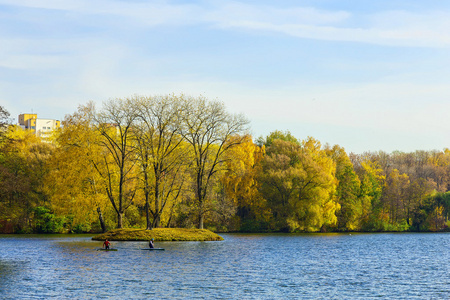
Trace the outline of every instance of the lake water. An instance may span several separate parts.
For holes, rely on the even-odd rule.
[[[112,242],[113,248],[118,248],[117,252],[95,251],[103,244],[86,235],[56,235],[36,236],[0,235],[0,299],[149,299],[327,299],[450,299],[450,233],[405,233],[394,234],[222,234],[225,240],[220,242],[156,242],[156,247],[162,247],[167,251],[142,251],[148,244],[143,242]]]

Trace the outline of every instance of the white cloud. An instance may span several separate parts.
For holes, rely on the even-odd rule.
[[[439,11],[425,11],[421,14],[405,11],[393,11],[379,12],[362,16],[357,16],[345,11],[328,11],[305,7],[294,7],[287,9],[279,9],[270,6],[258,5],[251,6],[234,2],[229,5],[224,4],[216,8],[211,14],[210,21],[222,28],[244,29],[246,30],[276,32],[296,37],[321,40],[358,42],[392,46],[431,47],[450,47],[450,33],[447,29],[450,25],[450,13]],[[365,24],[361,23],[361,19],[365,19]]]
[[[350,13],[343,11],[323,11],[310,7],[294,7],[286,9],[277,8],[273,6],[261,5],[250,5],[237,2],[219,2],[215,8],[210,11],[206,19],[213,23],[215,23],[224,28],[231,27],[239,27],[239,24],[264,23],[274,26],[285,24],[319,25],[340,23],[346,20],[350,17]]]
[[[7,5],[23,7],[36,8],[44,9],[67,10],[75,10],[79,9],[84,1],[80,1],[68,0],[64,1],[52,0],[0,0],[0,4]]]
[[[22,0],[0,0],[0,5],[16,6],[15,10],[0,12],[0,26],[0,65],[4,74],[0,79],[0,101],[14,114],[31,109],[50,118],[58,111],[73,112],[77,104],[93,100],[98,102],[113,97],[125,97],[136,93],[150,95],[155,94],[184,93],[196,96],[203,93],[207,98],[223,100],[230,111],[243,113],[266,128],[285,130],[286,123],[302,130],[300,138],[315,134],[302,126],[349,129],[350,140],[354,131],[381,132],[387,137],[394,132],[424,140],[431,130],[442,137],[450,124],[448,117],[450,92],[445,79],[450,75],[446,67],[448,60],[445,50],[424,49],[408,49],[408,55],[402,56],[403,50],[390,46],[447,48],[450,44],[450,14],[445,11],[381,11],[363,14],[350,11],[295,6],[286,8],[258,4],[252,5],[236,1],[201,1],[183,5],[162,1],[144,1],[68,0],[64,1]],[[283,44],[276,48],[264,43],[272,43],[274,35],[293,38],[277,40],[281,43],[289,39],[289,47],[296,47],[283,59]],[[189,40],[202,41],[204,31],[218,36],[213,45],[203,42],[197,49],[194,43],[183,47],[182,43]],[[242,34],[234,40],[233,35],[220,35],[228,31],[244,32],[249,42],[241,48]],[[298,39],[355,42],[349,43],[291,43]],[[258,35],[257,47],[267,47],[279,53],[268,53],[252,47],[252,34]],[[183,34],[193,34],[189,37],[177,35],[177,25]],[[372,44],[389,46],[370,48]],[[363,43],[364,47],[353,47],[357,43]],[[355,53],[367,49],[369,54]],[[146,37],[145,32],[157,40]],[[354,60],[352,53],[358,54]],[[321,48],[315,53],[318,44]]]
[[[322,40],[355,42],[394,46],[417,47],[450,47],[450,33],[447,29],[450,25],[450,13],[443,11],[425,11],[419,14],[406,11],[381,11],[370,14],[355,16],[351,12],[340,10],[322,10],[311,7],[301,7],[279,8],[275,6],[263,5],[252,5],[234,1],[216,1],[202,2],[195,4],[171,4],[167,1],[145,2],[70,0],[63,1],[51,0],[0,0],[0,4],[41,9],[62,10],[75,12],[86,17],[98,15],[111,19],[105,26],[121,27],[125,26],[152,27],[162,25],[182,26],[195,25],[211,26],[225,30],[240,30],[279,33],[295,37]],[[120,19],[114,22],[118,16],[127,20]]]
[[[239,18],[234,15],[229,15],[229,18],[224,21],[222,27],[238,28],[247,30],[276,32],[296,37],[303,38],[334,41],[340,41],[357,42],[393,46],[422,47],[446,47],[450,46],[450,32],[446,30],[449,26],[450,14],[446,14],[439,12],[430,12],[424,17],[419,20],[421,22],[416,22],[417,16],[413,14],[389,12],[366,17],[369,19],[373,19],[373,23],[366,27],[346,27],[340,23],[346,19],[351,19],[350,14],[339,12],[335,18],[335,22],[324,22],[329,24],[311,23],[300,18],[294,22],[291,20],[283,18],[283,14],[275,12],[275,17],[278,21],[271,21],[264,18],[257,17]],[[384,20],[389,20],[391,17],[398,21],[388,23]],[[324,17],[328,14],[324,12]]]
[[[177,5],[169,4],[165,1],[138,2],[134,2],[107,0],[67,0],[63,1],[55,0],[0,0],[0,4],[37,9],[40,9],[43,14],[45,10],[60,10],[75,13],[86,17],[99,15],[108,16],[116,21],[116,26],[120,27],[123,20],[118,20],[113,18],[120,17],[128,18],[127,25],[135,24],[139,24],[147,26],[154,26],[164,24],[168,25],[173,24],[184,25],[201,21],[202,7],[195,5]]]

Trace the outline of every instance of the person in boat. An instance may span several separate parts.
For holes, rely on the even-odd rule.
[[[109,239],[105,239],[105,243],[104,241],[103,245],[105,249],[110,249],[110,245],[111,243],[107,240]]]
[[[149,242],[149,248],[154,248],[154,239],[152,238]]]

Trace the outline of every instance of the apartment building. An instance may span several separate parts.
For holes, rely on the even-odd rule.
[[[37,114],[31,114],[27,113],[25,114],[20,114],[18,118],[20,126],[25,130],[31,130],[39,137],[43,139],[49,138],[52,131],[60,126],[60,121],[52,119],[42,119],[37,117]]]

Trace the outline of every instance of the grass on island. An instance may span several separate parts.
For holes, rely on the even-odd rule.
[[[167,228],[155,228],[151,230],[141,229],[134,229],[129,228],[125,229],[114,229],[104,233],[94,236],[91,240],[103,240],[107,239],[111,241],[147,241],[152,238],[156,241],[220,241],[224,239],[210,230],[202,229]]]

